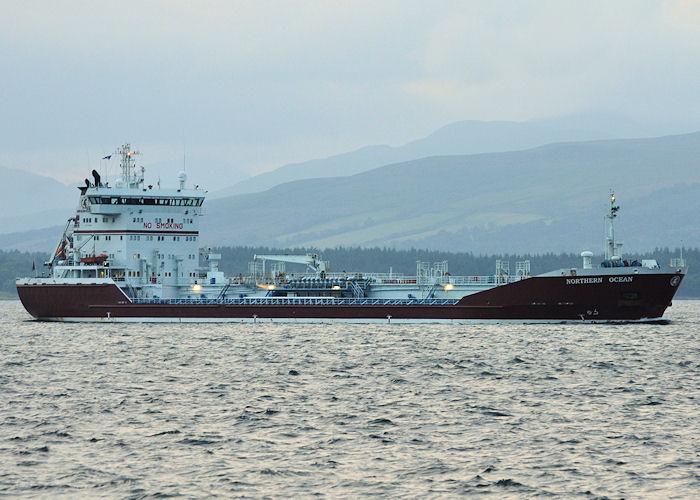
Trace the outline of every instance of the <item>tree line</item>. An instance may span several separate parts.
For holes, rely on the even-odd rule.
[[[0,250],[0,298],[16,298],[15,278],[20,277],[34,276],[36,272],[31,269],[34,264],[37,273],[41,273],[44,261],[48,260],[49,255],[41,252],[21,252],[17,250],[6,251]]]
[[[416,261],[440,262],[449,261],[449,272],[453,275],[494,275],[496,259],[509,261],[511,273],[515,272],[515,262],[529,260],[533,275],[561,268],[581,267],[581,257],[575,253],[480,255],[467,252],[450,252],[418,249],[400,250],[389,248],[340,247],[322,250],[311,248],[274,248],[259,246],[212,247],[211,252],[221,254],[220,269],[228,276],[246,275],[248,271],[248,264],[255,254],[317,254],[320,258],[329,262],[331,271],[338,272],[389,272],[416,275]],[[48,254],[35,252],[5,251],[0,250],[0,296],[7,298],[16,298],[15,278],[34,275],[32,268],[33,262],[39,274],[44,270],[43,262],[49,258]],[[700,248],[684,249],[683,254],[689,271],[678,293],[678,297],[700,298],[700,275],[694,272],[700,267]],[[679,256],[679,249],[657,248],[650,252],[626,254],[625,258],[631,260],[653,258],[663,267],[669,266],[671,259]],[[302,272],[303,266],[286,264],[287,272]],[[602,255],[594,256],[594,263],[602,261]]]

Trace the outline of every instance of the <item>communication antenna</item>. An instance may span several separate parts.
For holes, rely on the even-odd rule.
[[[609,259],[617,255],[618,251],[622,244],[615,242],[614,227],[614,220],[617,216],[618,211],[620,210],[620,206],[615,204],[616,202],[616,198],[613,190],[611,188],[610,195],[610,208],[609,213],[605,216],[607,229],[606,239],[605,258]]]
[[[134,159],[134,155],[140,155],[139,151],[132,150],[130,143],[125,143],[114,153],[121,156],[120,166],[122,170],[122,179],[127,187],[137,187],[139,183],[135,169],[136,167]],[[143,182],[143,177],[139,180]]]

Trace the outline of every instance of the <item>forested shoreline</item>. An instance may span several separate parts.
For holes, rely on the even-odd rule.
[[[387,248],[369,248],[343,247],[321,250],[309,248],[284,249],[264,247],[238,246],[234,247],[216,247],[211,250],[222,255],[220,269],[230,276],[248,273],[248,264],[255,254],[280,254],[291,253],[298,254],[315,253],[329,262],[332,271],[389,272],[413,275],[416,271],[416,260],[435,262],[447,260],[449,264],[449,272],[454,275],[488,275],[494,273],[496,259],[510,260],[510,269],[515,270],[515,261],[530,260],[532,275],[560,268],[581,267],[581,258],[576,253],[523,255],[478,255],[466,252],[450,252],[414,249],[408,250],[398,250]],[[39,275],[44,270],[43,263],[49,256],[43,252],[0,251],[0,298],[16,298],[15,277]],[[700,248],[684,249],[684,255],[689,271],[678,293],[677,298],[700,298],[700,277],[694,271],[700,267]],[[625,254],[627,259],[655,258],[661,266],[668,266],[671,258],[679,257],[679,249],[658,248],[648,252]],[[599,262],[602,256],[595,256],[593,262]],[[31,270],[34,263],[36,271]]]

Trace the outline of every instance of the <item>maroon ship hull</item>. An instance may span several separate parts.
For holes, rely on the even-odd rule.
[[[605,275],[576,278],[561,276],[532,277],[465,296],[456,305],[429,305],[425,304],[397,305],[330,304],[316,305],[216,303],[175,304],[161,303],[132,303],[115,284],[17,284],[18,294],[26,310],[35,318],[46,320],[142,320],[147,321],[198,320],[296,320],[401,321],[497,320],[572,321],[639,321],[660,319],[669,305],[682,279],[683,274],[665,273],[634,275],[631,280],[620,282],[618,276]]]

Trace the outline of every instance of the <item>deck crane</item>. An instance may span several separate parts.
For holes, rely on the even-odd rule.
[[[328,267],[328,262],[319,259],[317,254],[298,255],[282,254],[276,255],[254,255],[254,261],[262,261],[263,277],[265,273],[265,261],[272,261],[301,264],[307,264],[308,269],[319,275],[326,272]]]

